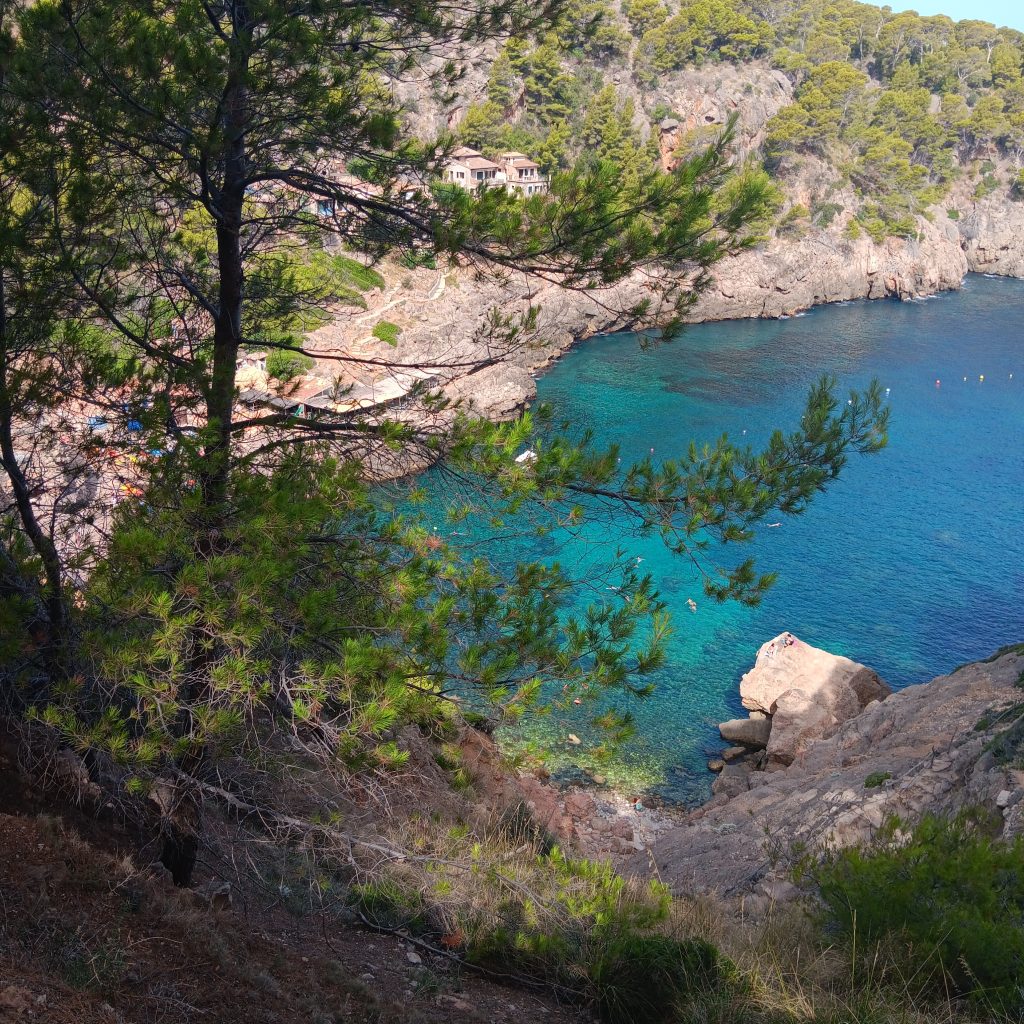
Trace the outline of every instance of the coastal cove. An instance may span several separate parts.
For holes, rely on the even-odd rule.
[[[868,664],[896,689],[930,678],[1024,637],[1024,538],[1019,527],[1019,501],[1024,489],[1024,282],[970,275],[961,290],[918,302],[863,301],[819,308],[791,319],[735,321],[692,326],[679,341],[644,352],[629,334],[597,338],[573,349],[538,382],[538,397],[563,417],[594,431],[599,443],[618,443],[624,464],[643,458],[670,459],[692,440],[712,441],[722,433],[760,445],[773,427],[793,428],[809,386],[824,373],[838,376],[842,393],[878,378],[893,405],[889,448],[878,457],[851,461],[840,480],[801,517],[772,517],[749,548],[729,556],[754,554],[762,571],[777,571],[779,581],[759,608],[717,605],[703,597],[699,578],[655,538],[612,538],[590,530],[574,537],[519,538],[506,554],[557,559],[569,567],[590,565],[622,541],[668,600],[676,628],[652,698],[633,705],[638,733],[619,763],[605,770],[610,782],[646,789],[671,800],[694,803],[706,798],[712,780],[705,763],[722,745],[715,724],[739,713],[738,680],[764,641],[788,629],[812,644]],[[573,765],[586,763],[587,735],[575,724],[552,717],[533,727],[532,738],[556,749],[555,772],[574,778]],[[583,745],[566,747],[567,730],[579,732]],[[595,586],[579,596],[581,605],[599,595]]]

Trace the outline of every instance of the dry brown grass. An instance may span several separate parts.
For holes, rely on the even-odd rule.
[[[922,998],[900,957],[899,947],[879,944],[857,952],[829,941],[810,907],[794,902],[773,905],[764,917],[752,919],[734,904],[706,897],[673,901],[672,927],[678,934],[695,935],[715,944],[736,966],[736,984],[695,1002],[680,1013],[680,1024],[946,1024],[990,1024],[998,1018],[982,1007],[950,998]]]

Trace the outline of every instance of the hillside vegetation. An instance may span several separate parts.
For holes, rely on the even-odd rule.
[[[680,118],[686,130],[675,149],[687,154],[705,142],[722,124],[691,124],[664,100],[673,75],[695,67],[712,79],[717,65],[755,63],[782,71],[793,85],[793,101],[771,118],[756,157],[782,183],[798,174],[800,161],[813,157],[828,164],[831,171],[812,208],[797,210],[793,217],[827,225],[837,211],[830,195],[846,182],[853,185],[860,199],[856,226],[876,237],[915,234],[915,216],[944,199],[957,176],[968,175],[977,197],[1001,190],[1019,198],[1024,192],[1021,164],[1024,153],[1024,33],[981,22],[899,13],[851,0],[823,3],[794,0],[698,0],[668,4],[662,0],[575,0],[562,21],[535,46],[516,39],[505,44],[491,64],[482,95],[467,95],[468,106],[457,128],[460,138],[488,153],[513,148],[531,152],[548,173],[604,158],[634,171],[672,160],[659,143],[659,123]],[[735,97],[741,119],[752,85]]]

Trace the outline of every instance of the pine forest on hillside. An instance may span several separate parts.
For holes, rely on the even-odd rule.
[[[461,139],[487,153],[516,148],[533,154],[548,173],[602,158],[633,170],[660,165],[657,125],[679,115],[659,97],[665,77],[692,67],[713,78],[715,65],[756,63],[779,69],[794,83],[795,101],[771,119],[760,159],[769,171],[784,181],[802,157],[811,156],[830,164],[832,181],[849,180],[863,201],[857,222],[874,237],[915,234],[914,216],[942,200],[957,175],[970,175],[976,196],[1002,190],[1024,197],[1024,33],[981,22],[899,13],[854,1],[833,3],[709,0],[674,5],[655,0],[623,0],[620,10],[609,0],[573,1],[556,27],[535,45],[512,39],[503,46],[488,69],[486,95],[470,105],[456,128]],[[695,126],[681,143],[684,153],[703,145],[720,126]],[[827,223],[836,212],[824,190],[815,209],[802,212],[815,223]]]

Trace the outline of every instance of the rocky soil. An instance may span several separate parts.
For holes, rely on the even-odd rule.
[[[332,884],[311,902],[308,889],[317,885],[300,847],[275,846],[264,833],[248,834],[211,808],[194,888],[179,889],[158,860],[159,843],[145,843],[105,805],[97,808],[70,778],[61,785],[54,770],[44,778],[21,773],[16,739],[0,729],[0,1024],[295,1024],[593,1024],[593,1013],[515,983],[503,974],[482,975],[465,969],[458,959],[402,929],[386,932],[365,928]],[[406,823],[424,808],[448,822],[463,821],[470,808],[436,763],[435,751],[414,728],[398,737],[416,764],[386,792],[375,784],[342,794],[305,771],[303,784],[274,783],[274,790],[296,806],[322,807],[345,796],[343,819],[367,838],[386,844],[393,825]],[[312,796],[304,791],[308,780],[315,782]]]

